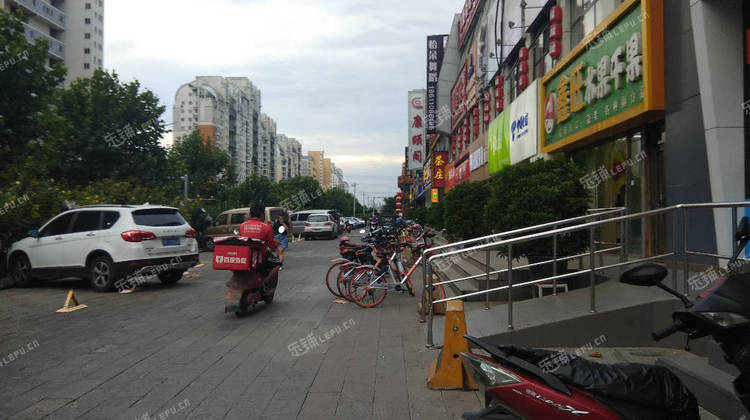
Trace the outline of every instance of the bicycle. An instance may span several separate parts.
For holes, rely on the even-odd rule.
[[[366,308],[375,307],[383,301],[389,291],[404,292],[408,291],[414,297],[414,290],[410,277],[418,264],[414,264],[408,272],[404,268],[400,253],[409,243],[399,243],[396,248],[388,259],[388,263],[380,266],[362,266],[352,275],[348,286],[350,298],[358,305]]]

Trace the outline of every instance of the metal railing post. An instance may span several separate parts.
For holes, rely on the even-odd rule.
[[[589,228],[590,251],[589,249],[590,269],[590,312],[592,313],[596,312],[595,299],[595,256],[594,239],[595,235],[594,228],[593,226]]]
[[[508,244],[508,276],[507,274],[508,282],[508,329],[511,330],[513,329],[513,318],[512,295],[512,244]]]
[[[620,253],[620,262],[625,262],[627,259],[627,236],[628,234],[626,222],[624,220],[620,222],[620,244],[621,248]],[[620,215],[623,216],[626,212],[623,210]],[[620,270],[620,275],[624,270],[624,266]]]
[[[491,259],[490,253],[491,251],[488,247],[486,254],[486,290],[490,290],[490,257]],[[485,294],[485,309],[489,310],[490,308],[490,301],[489,292],[488,292],[486,293]]]
[[[737,241],[735,240],[737,231],[737,208],[735,207],[731,207],[732,215],[731,213],[732,223],[732,255],[735,255],[737,252]]]
[[[427,346],[431,348],[434,344],[433,339],[433,302],[432,293],[433,275],[432,271],[431,264],[428,264],[428,289],[429,309],[427,327],[428,327],[427,336]]]
[[[557,287],[557,277],[556,279],[557,274],[557,237],[556,233],[553,237],[553,276],[556,276],[553,280],[553,296],[556,296]],[[557,225],[553,225],[553,230],[557,229]],[[533,297],[533,291],[532,294]]]
[[[677,226],[677,213],[675,210],[672,214],[672,250],[672,285],[673,289],[677,290],[677,254],[676,250]]]
[[[422,301],[422,306],[420,309],[420,322],[426,322],[426,316],[427,308],[425,304],[428,284],[427,277],[427,270],[428,264],[427,260],[428,256],[426,253],[423,253],[422,269],[423,275],[423,281],[422,298],[421,303]]]
[[[687,208],[683,207],[682,214],[683,212],[683,289],[686,296],[689,294],[688,289],[688,250],[688,238],[687,227],[688,217]]]

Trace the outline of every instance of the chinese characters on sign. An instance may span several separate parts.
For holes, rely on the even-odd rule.
[[[421,170],[425,162],[425,126],[424,122],[425,118],[425,109],[424,105],[425,97],[425,89],[408,91],[408,146],[407,150],[408,170]]]
[[[431,173],[432,177],[431,183],[433,187],[440,188],[445,187],[446,177],[447,179],[446,167],[448,159],[448,152],[433,152],[432,155]]]
[[[608,36],[597,41],[597,47],[586,49],[568,65],[562,68],[557,75],[544,83],[544,95],[552,101],[545,109],[545,145],[548,146],[565,139],[574,134],[583,135],[582,131],[630,109],[644,104],[644,89],[643,76],[644,70],[642,26],[641,5],[637,5],[624,15],[617,24],[608,31]]]
[[[427,134],[435,134],[438,123],[437,113],[438,91],[437,93],[438,77],[442,62],[446,35],[432,35],[427,37],[427,83],[426,104],[427,108],[425,121]]]

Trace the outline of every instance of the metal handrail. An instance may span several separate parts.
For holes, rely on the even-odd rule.
[[[687,294],[688,268],[688,255],[699,255],[726,258],[718,254],[701,253],[687,250],[688,209],[701,208],[732,208],[732,237],[735,238],[737,223],[737,208],[750,206],[750,202],[722,202],[720,203],[701,203],[679,204],[657,209],[558,228],[558,226],[574,219],[585,220],[610,214],[612,210],[544,224],[441,246],[433,249],[445,249],[468,243],[484,241],[489,242],[462,249],[449,251],[423,258],[423,268],[425,279],[424,288],[429,300],[428,334],[427,341],[428,347],[433,345],[433,334],[432,327],[434,303],[445,302],[484,294],[489,309],[489,293],[508,289],[508,329],[513,329],[512,289],[513,257],[513,245],[529,241],[553,237],[553,259],[516,267],[516,269],[545,264],[553,262],[553,276],[520,283],[514,287],[533,285],[537,283],[553,281],[553,285],[560,279],[589,273],[590,281],[590,312],[596,312],[595,289],[595,272],[624,267],[631,264],[677,256],[676,246],[677,211],[683,211],[683,246],[682,250],[684,290]],[[626,254],[628,239],[627,221],[673,213],[672,252],[632,260],[628,260]],[[486,273],[472,276],[433,283],[433,265],[435,260],[481,250],[485,250],[487,254]],[[435,286],[483,276],[487,277],[487,288],[476,292],[435,300],[429,292]],[[583,230],[589,230],[589,249],[587,253],[557,258],[557,236]],[[596,250],[595,229],[611,223],[621,223],[621,237],[617,247],[600,250]],[[557,275],[557,262],[586,256],[589,255],[589,269]],[[490,271],[490,253],[492,247],[507,246],[508,269]],[[595,255],[613,251],[620,249],[620,262],[596,267]],[[490,274],[495,274],[507,271],[508,285],[489,288]],[[489,243],[492,238],[501,238],[510,234],[528,232],[550,226],[554,229],[511,238],[501,239]],[[673,257],[672,284],[676,288],[676,269],[677,259]],[[613,211],[624,213],[621,207]],[[733,252],[737,251],[735,242],[733,244]],[[556,292],[555,286],[552,293]]]
[[[458,247],[467,244],[490,240],[494,238],[499,238],[543,229],[549,227],[555,228],[558,226],[598,217],[602,217],[617,214],[623,215],[628,209],[624,207],[615,207],[611,208],[606,208],[588,209],[589,214],[555,221],[527,227],[521,228],[456,242],[437,246],[426,249],[422,252],[423,257],[429,255],[429,253],[439,250]],[[425,287],[422,292],[426,294],[426,286],[428,282],[428,262],[426,258],[422,260],[423,284]],[[420,318],[423,323],[425,320],[425,307],[420,312]],[[489,310],[489,295],[485,302]],[[489,252],[487,255],[487,265],[489,265]],[[487,273],[487,284],[489,284],[489,273]],[[556,237],[553,245],[556,249]]]

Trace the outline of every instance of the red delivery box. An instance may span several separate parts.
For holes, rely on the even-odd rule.
[[[220,270],[247,271],[253,271],[265,258],[266,245],[263,242],[248,238],[240,237],[226,237],[214,239],[213,269]]]

